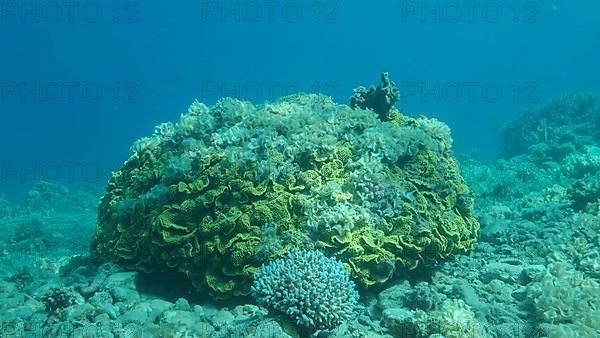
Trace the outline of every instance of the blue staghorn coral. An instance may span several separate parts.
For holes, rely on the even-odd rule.
[[[252,288],[252,294],[259,304],[284,313],[290,317],[299,325],[312,329],[331,329],[336,327],[346,320],[352,318],[356,312],[359,296],[354,284],[350,279],[348,272],[344,269],[343,264],[334,258],[329,258],[319,251],[308,251],[294,248],[284,257],[262,266],[260,272],[256,274]]]

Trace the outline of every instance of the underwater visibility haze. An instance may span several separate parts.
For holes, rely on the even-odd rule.
[[[405,337],[409,338],[518,337],[600,337],[600,46],[599,3],[591,1],[342,1],[179,1],[53,2],[26,0],[21,2],[3,1],[0,6],[0,108],[3,113],[0,134],[0,337]]]

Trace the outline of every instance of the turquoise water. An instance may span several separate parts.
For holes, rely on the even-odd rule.
[[[442,2],[380,1],[375,4],[318,0],[271,2],[205,1],[173,4],[148,2],[3,2],[0,8],[1,75],[0,174],[0,337],[599,337],[600,331],[600,90],[598,4],[588,1]]]

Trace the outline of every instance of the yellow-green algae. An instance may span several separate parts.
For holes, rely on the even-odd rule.
[[[139,140],[132,148],[133,154],[111,178],[99,206],[97,230],[92,245],[92,256],[99,261],[112,261],[128,268],[149,272],[174,269],[186,275],[198,289],[207,288],[215,298],[249,294],[253,275],[264,262],[282,256],[294,246],[318,248],[342,261],[355,280],[364,286],[381,284],[392,278],[397,271],[446,258],[452,254],[468,252],[473,246],[480,226],[472,214],[473,200],[451,153],[451,140],[447,126],[433,119],[411,119],[394,110],[390,121],[380,121],[375,113],[334,103],[330,98],[320,95],[299,94],[257,107],[234,99],[223,99],[211,108],[195,101],[177,124],[163,124],[157,127],[153,136]]]

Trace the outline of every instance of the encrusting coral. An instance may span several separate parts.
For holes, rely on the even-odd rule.
[[[223,298],[249,294],[253,276],[263,263],[284,256],[292,247],[313,247],[342,262],[355,281],[363,287],[387,282],[398,270],[409,269],[472,250],[480,226],[472,215],[473,199],[452,156],[449,129],[440,122],[410,118],[391,108],[389,121],[380,119],[372,110],[338,104],[323,95],[298,94],[259,106],[233,99],[223,99],[210,108],[199,102],[194,102],[177,124],[168,123],[157,126],[153,136],[139,140],[132,148],[133,154],[111,178],[99,206],[97,230],[92,245],[92,256],[98,261],[112,261],[128,268],[144,271],[179,271],[189,278],[198,289],[207,288],[214,297]]]

